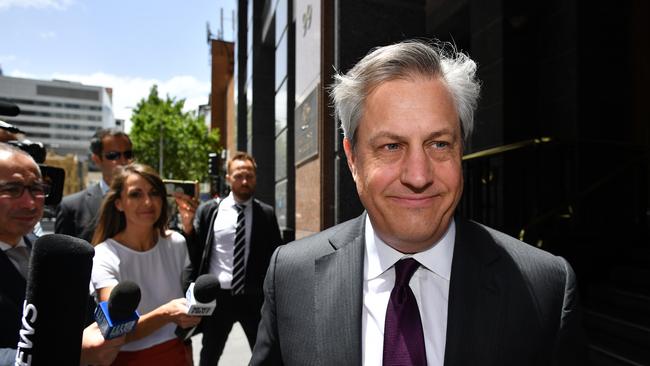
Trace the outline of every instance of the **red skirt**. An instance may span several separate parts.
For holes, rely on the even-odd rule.
[[[123,351],[119,352],[115,360],[112,364],[114,366],[145,366],[149,365],[154,366],[193,366],[191,345],[185,345],[180,339],[172,339],[172,340],[159,344],[149,348],[137,351]]]

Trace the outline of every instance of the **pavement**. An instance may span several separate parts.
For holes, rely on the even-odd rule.
[[[224,350],[219,362],[218,366],[247,366],[251,357],[251,351],[244,332],[239,323],[235,323],[226,343]],[[193,337],[192,338],[194,365],[199,365],[201,345],[202,335],[200,334]]]

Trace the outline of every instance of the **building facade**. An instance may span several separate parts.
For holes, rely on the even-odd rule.
[[[56,80],[51,81],[0,76],[0,98],[13,102],[20,107],[21,113],[15,117],[3,117],[6,121],[15,125],[25,132],[30,140],[41,142],[50,150],[60,155],[73,154],[78,156],[80,160],[84,161],[88,158],[90,140],[95,131],[101,128],[115,127],[116,123],[112,112],[112,90],[104,87],[83,85],[78,83]]]

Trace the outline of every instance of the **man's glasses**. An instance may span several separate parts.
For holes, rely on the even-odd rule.
[[[124,159],[129,160],[133,159],[134,155],[132,150],[128,150],[123,152],[115,151],[110,151],[105,153],[104,156],[107,160],[109,160],[113,161],[119,159],[121,155],[122,157],[123,155]]]
[[[51,186],[47,184],[41,183],[35,183],[29,186],[24,185],[20,183],[5,183],[0,185],[0,197],[6,197],[14,199],[20,198],[27,189],[33,198],[45,198],[50,194],[51,190]]]

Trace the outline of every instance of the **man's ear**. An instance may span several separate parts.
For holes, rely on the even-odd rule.
[[[343,140],[343,144],[344,150],[347,160],[348,166],[354,179],[356,180],[357,173],[356,166],[356,159],[354,151],[352,144],[348,138],[344,138]]]
[[[93,153],[92,155],[91,153],[91,160],[96,164],[94,165],[98,165],[100,164],[102,160],[100,156]]]

